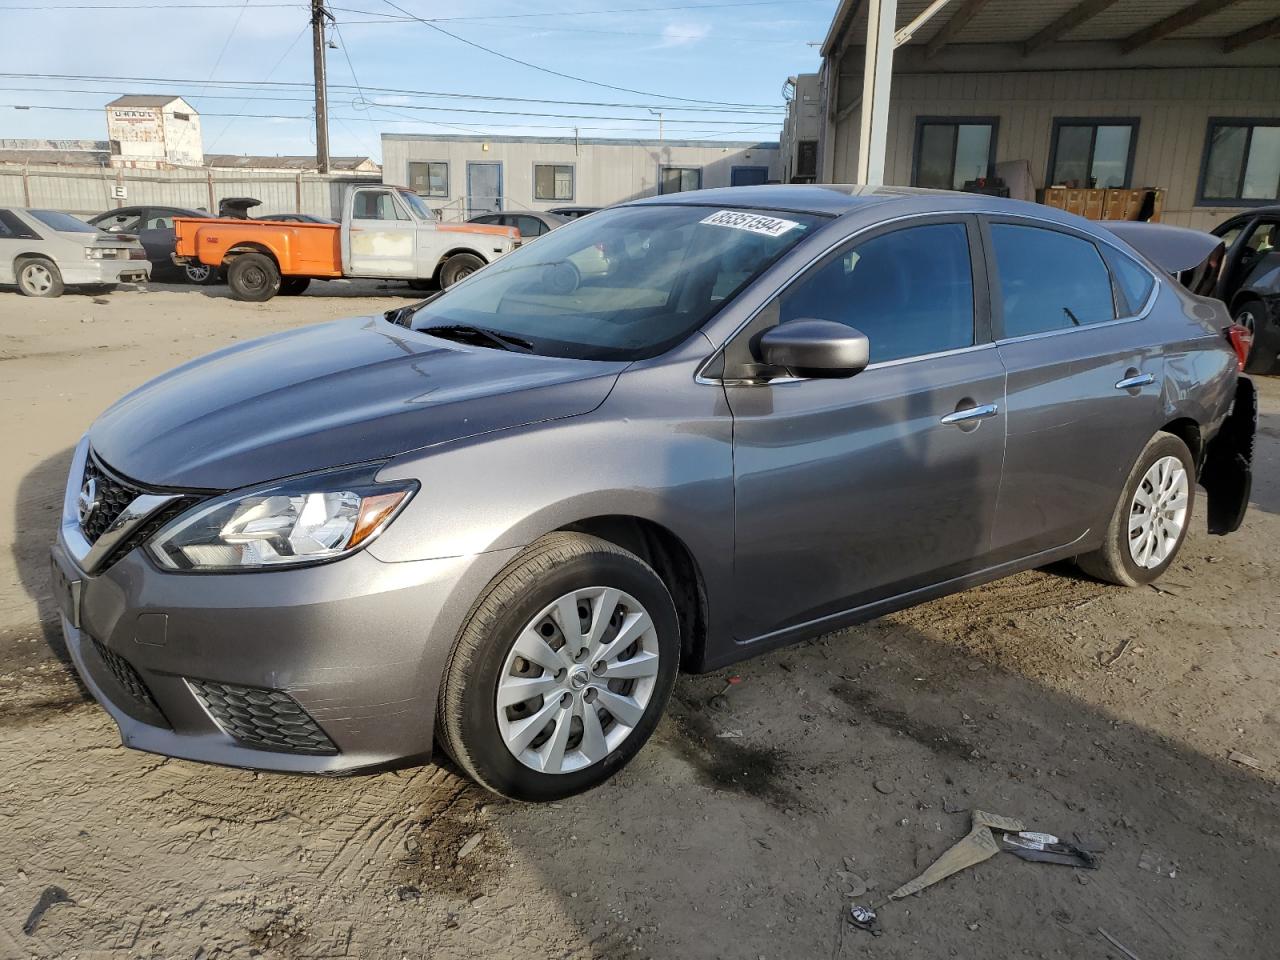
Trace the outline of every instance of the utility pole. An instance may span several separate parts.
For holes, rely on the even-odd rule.
[[[327,108],[325,18],[333,18],[325,7],[324,0],[311,0],[311,20],[313,39],[316,139],[316,160],[319,173],[326,174],[330,172],[330,163],[327,116]]]
[[[664,138],[663,123],[663,111],[654,110],[651,108],[647,108],[650,113],[658,117],[658,125],[659,141],[663,142]]]

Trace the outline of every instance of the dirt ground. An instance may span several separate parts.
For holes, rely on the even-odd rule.
[[[1274,583],[1280,574],[1280,380],[1265,381],[1253,507],[1243,532],[1228,538],[1207,537],[1201,510],[1191,538],[1159,590],[1106,588],[1062,568],[1018,576],[742,664],[726,710],[708,706],[727,675],[680,678],[669,715],[633,765],[603,789],[566,802],[535,808],[492,799],[444,765],[335,780],[220,769],[123,750],[109,718],[84,695],[64,661],[48,595],[45,569],[72,445],[101,408],[144,379],[229,341],[407,302],[407,291],[333,285],[259,305],[230,302],[222,288],[156,287],[38,302],[0,290],[0,507],[6,548],[0,556],[0,957],[157,958],[727,958],[1275,958],[1280,853],[1280,603]],[[1096,872],[999,856],[883,911],[879,939],[842,923],[850,901],[878,902],[966,832],[974,807],[1103,848]],[[49,887],[64,892],[28,934],[23,926]]]

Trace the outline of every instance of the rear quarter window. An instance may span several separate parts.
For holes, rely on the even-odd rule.
[[[1155,280],[1151,272],[1126,255],[1113,250],[1109,257],[1113,271],[1127,306],[1126,314],[1132,316],[1141,312],[1147,301],[1155,284]]]

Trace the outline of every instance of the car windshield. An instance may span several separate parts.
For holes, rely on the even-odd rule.
[[[402,200],[409,206],[415,217],[421,220],[431,222],[436,221],[437,217],[418,195],[406,190],[400,190],[399,194]]]
[[[491,265],[456,288],[434,298],[418,309],[410,323],[415,330],[465,325],[529,343],[534,353],[582,359],[635,360],[658,356],[696,331],[755,277],[818,226],[824,218],[805,214],[729,210],[687,205],[644,205],[606,210],[561,227]]]
[[[45,210],[30,210],[31,215],[55,231],[96,234],[100,232],[97,227],[91,225],[71,215],[57,211]]]

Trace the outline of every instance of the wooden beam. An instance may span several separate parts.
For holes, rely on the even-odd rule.
[[[1159,40],[1239,2],[1239,0],[1199,0],[1173,14],[1133,34],[1121,42],[1121,53],[1126,54],[1150,43]]]
[[[1230,53],[1259,41],[1273,37],[1280,36],[1280,16],[1241,31],[1225,38],[1223,44],[1223,52]]]
[[[1084,0],[1032,36],[1023,45],[1023,56],[1028,56],[1042,47],[1056,41],[1077,27],[1116,4],[1120,0]]]
[[[989,0],[966,0],[939,30],[926,46],[925,55],[927,59],[933,57],[969,24],[968,23],[986,6]]]

